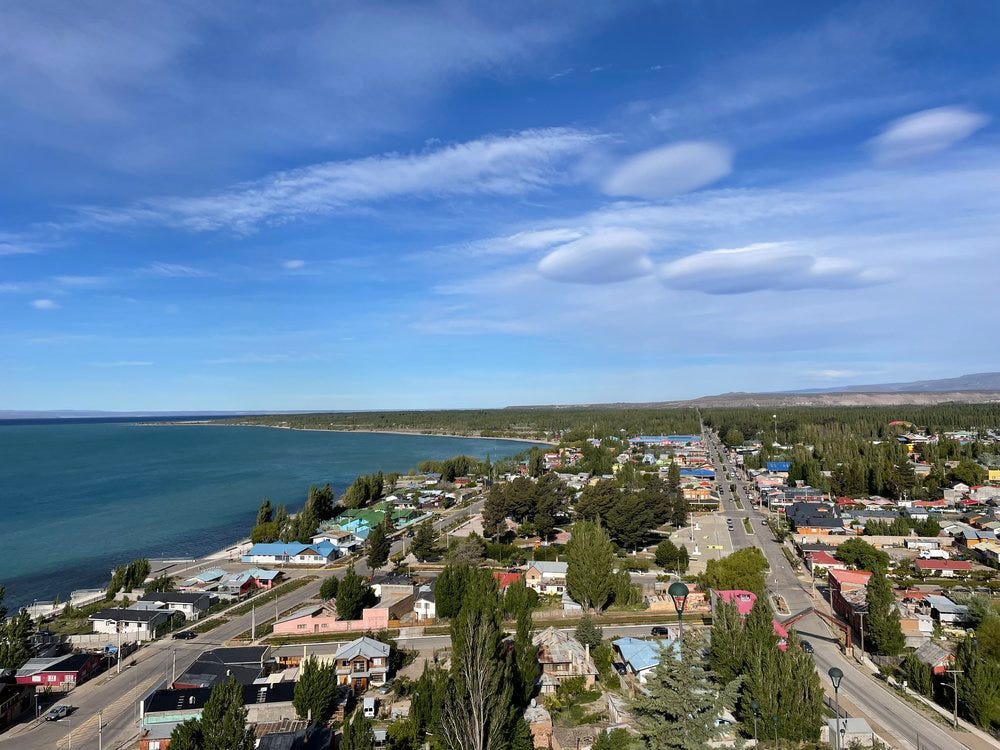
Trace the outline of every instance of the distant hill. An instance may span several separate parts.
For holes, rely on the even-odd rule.
[[[1000,392],[1000,372],[990,372],[963,375],[951,378],[897,383],[843,386],[830,388],[795,391],[792,393],[928,393],[977,391]]]

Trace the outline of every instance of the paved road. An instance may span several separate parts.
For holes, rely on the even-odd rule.
[[[864,716],[883,738],[902,750],[916,749],[929,750],[950,750],[963,747],[986,750],[998,746],[968,732],[954,731],[925,716],[898,697],[887,686],[860,669],[854,660],[842,655],[836,635],[819,617],[811,615],[794,626],[798,633],[813,645],[815,662],[825,690],[831,691],[827,670],[833,666],[839,667],[845,674],[840,691],[841,704],[852,716]],[[745,510],[736,509],[724,472],[739,476],[738,471],[720,450],[718,442],[711,436],[711,450],[719,479],[724,509],[727,516],[736,519],[732,533],[734,546],[740,548],[753,545],[759,547],[769,560],[768,588],[772,594],[780,594],[786,601],[791,612],[795,613],[822,602],[813,600],[809,588],[799,581],[777,542],[761,523],[766,516],[754,508],[741,482],[736,481],[737,491]],[[740,520],[743,516],[750,518],[755,533],[748,536]]]
[[[0,746],[20,750],[64,750],[70,748],[98,748],[98,712],[103,711],[103,748],[114,750],[136,735],[136,707],[139,700],[162,682],[169,681],[175,668],[177,676],[193,663],[202,651],[217,646],[250,628],[252,615],[248,613],[190,641],[168,639],[156,641],[143,647],[134,656],[135,666],[123,666],[122,674],[116,675],[114,669],[75,689],[64,701],[77,708],[70,718],[55,722],[43,722],[15,728],[0,737]],[[318,595],[322,577],[278,599],[278,609],[284,611]],[[257,613],[258,622],[263,618]]]

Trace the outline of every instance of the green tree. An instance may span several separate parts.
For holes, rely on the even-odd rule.
[[[411,718],[397,720],[390,724],[387,728],[386,732],[390,750],[419,750],[420,742],[418,727],[415,721]]]
[[[708,665],[723,683],[731,682],[741,674],[747,665],[747,646],[743,620],[734,604],[720,602],[713,611]]]
[[[678,528],[685,526],[690,512],[689,502],[685,499],[681,485],[680,468],[676,462],[671,462],[669,467],[666,481],[668,498],[670,505],[670,512],[669,523]]]
[[[727,729],[716,724],[724,710],[734,708],[738,684],[734,682],[720,687],[714,675],[704,664],[698,653],[698,646],[690,636],[682,645],[682,658],[665,653],[647,680],[646,686],[647,694],[639,696],[631,702],[630,711],[635,720],[639,734],[647,750],[701,750],[723,735]]]
[[[265,497],[262,502],[259,508],[255,525],[259,526],[262,524],[273,522],[273,510],[270,499]]]
[[[572,526],[570,540],[566,547],[567,570],[566,583],[568,592],[572,598],[588,610],[603,609],[609,602],[612,592],[612,575],[614,556],[614,547],[607,534],[598,522],[586,521],[579,521]]]
[[[933,676],[930,666],[921,661],[914,652],[909,652],[900,666],[910,688],[924,696],[931,697],[933,692]]]
[[[699,575],[698,582],[701,589],[731,590],[735,589],[752,591],[760,597],[765,596],[765,585],[764,574],[768,567],[768,562],[758,547],[747,547],[718,560],[708,560],[705,572]]]
[[[449,690],[441,713],[441,730],[445,746],[451,750],[500,750],[506,746],[511,728],[513,689],[510,678],[511,670],[500,624],[500,604],[498,586],[489,571],[478,570],[473,573],[461,611],[451,624],[453,650]]]
[[[201,721],[197,719],[189,719],[174,727],[171,733],[169,746],[175,750],[204,750],[204,740],[201,729]]]
[[[255,525],[250,534],[251,542],[255,544],[262,543],[269,543],[277,541],[281,534],[281,529],[275,521]]]
[[[362,610],[372,597],[372,590],[365,580],[357,574],[352,566],[347,572],[339,585],[336,600],[336,607],[338,618],[342,620],[355,620],[360,618]]]
[[[504,617],[508,619],[516,618],[523,612],[531,613],[538,605],[539,597],[537,592],[526,585],[522,577],[508,586],[503,596],[503,605]]]
[[[574,506],[575,513],[578,518],[589,520],[596,520],[607,516],[621,495],[621,490],[613,480],[600,480],[594,484],[584,487]]]
[[[216,684],[204,706],[201,717],[201,728],[203,740],[203,750],[253,750],[255,743],[254,729],[247,727],[247,711],[243,702],[243,687],[234,677],[229,677],[226,681]]]
[[[657,565],[666,570],[673,570],[679,558],[679,548],[669,539],[665,539],[656,546],[655,559]]]
[[[4,604],[5,587],[0,586],[0,670],[6,669],[17,670],[31,657],[29,639],[33,628],[31,619],[26,610],[22,609],[11,618],[7,620],[7,610]]]
[[[311,510],[312,514],[319,523],[333,518],[335,513],[334,508],[334,493],[330,484],[326,484],[325,486],[321,487],[310,486],[307,497],[306,506]]]
[[[643,599],[641,589],[636,585],[632,583],[631,576],[627,570],[619,570],[611,575],[612,597],[612,603],[618,607],[623,607],[634,606],[642,603]]]
[[[867,641],[875,653],[890,655],[898,654],[905,645],[905,638],[901,629],[899,614],[891,587],[883,571],[875,570],[869,579],[866,592],[867,615],[866,620]]]
[[[366,560],[367,564],[373,571],[377,571],[387,563],[391,549],[391,541],[388,535],[386,524],[383,523],[376,526],[369,535],[368,542],[368,554]],[[385,516],[386,519],[390,518],[388,512]]]
[[[471,570],[467,565],[457,564],[447,564],[438,577],[434,587],[435,597],[435,608],[437,616],[443,618],[453,618],[459,614],[470,577]]]
[[[956,467],[949,472],[947,478],[953,482],[961,482],[967,485],[972,486],[981,485],[986,481],[988,474],[987,470],[974,461],[967,459],[962,459]]]
[[[588,645],[593,652],[603,641],[603,632],[601,628],[595,625],[593,618],[588,614],[584,614],[577,626],[574,633],[575,637],[581,644]]]
[[[989,729],[993,723],[1000,723],[1000,663],[984,658],[977,643],[970,635],[959,645],[955,657],[955,668],[960,671],[958,678],[958,696],[960,712],[972,722],[982,729]]]
[[[325,723],[333,713],[338,691],[336,670],[333,664],[320,665],[314,657],[310,657],[301,664],[299,676],[294,688],[293,705],[298,716],[303,719],[310,718],[316,722]]]
[[[887,570],[890,559],[888,553],[877,549],[869,543],[858,537],[854,537],[838,545],[835,555],[841,561],[862,570],[874,571],[879,570],[883,571]]]
[[[436,554],[436,535],[431,520],[428,519],[419,525],[416,532],[410,547],[410,552],[420,561],[426,561],[435,558]]]
[[[485,537],[494,540],[501,536],[505,530],[504,524],[507,514],[506,494],[505,489],[506,485],[497,483],[491,487],[484,503],[482,514],[483,533]]]
[[[610,536],[616,544],[625,549],[630,550],[640,547],[649,531],[654,524],[653,511],[644,495],[629,492],[619,496],[602,520]]]
[[[374,733],[372,723],[365,717],[361,711],[356,711],[352,719],[345,722],[339,750],[373,750],[374,744]]]
[[[744,434],[738,429],[734,428],[728,428],[725,432],[722,437],[723,444],[728,447],[734,447],[742,444],[744,440]]]
[[[544,471],[544,458],[542,450],[538,447],[534,447],[529,450],[528,463],[528,470],[529,476],[536,478],[542,475]]]
[[[340,581],[335,575],[331,575],[325,579],[321,585],[319,593],[320,597],[324,600],[336,599]]]
[[[520,708],[527,706],[533,696],[541,673],[541,669],[538,659],[538,651],[533,641],[532,632],[533,623],[530,610],[523,610],[518,613],[517,624],[514,640],[514,659],[513,670],[515,681],[515,692],[514,697],[515,705]]]
[[[533,737],[529,726],[523,718],[519,718],[515,724],[513,733],[509,747],[509,750],[534,750],[535,746]]]
[[[631,736],[627,730],[619,728],[600,732],[592,746],[592,750],[628,750],[632,745]]]

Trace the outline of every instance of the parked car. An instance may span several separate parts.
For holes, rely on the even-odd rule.
[[[174,633],[172,636],[173,639],[188,640],[196,638],[197,634],[193,631],[188,630]]]
[[[60,704],[49,710],[45,717],[45,721],[56,721],[69,715],[71,709],[70,705]]]
[[[814,653],[814,649],[811,643],[803,640],[801,643],[801,647],[804,652],[810,654]]]
[[[654,626],[651,630],[651,634],[655,636],[665,636],[669,635],[669,631],[667,627],[661,626]]]

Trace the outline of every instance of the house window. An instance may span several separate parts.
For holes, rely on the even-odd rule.
[[[158,740],[151,740],[148,745],[148,750],[160,750],[161,746],[161,742]]]
[[[307,625],[305,624],[299,624],[295,627],[297,627],[297,629],[306,629]]]
[[[32,675],[32,682],[40,682],[42,681],[40,675]]]
[[[53,675],[47,675],[47,681],[50,682],[56,682],[57,680],[57,675],[51,674]]]

